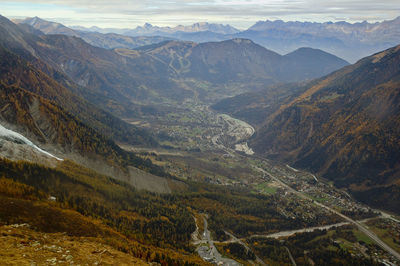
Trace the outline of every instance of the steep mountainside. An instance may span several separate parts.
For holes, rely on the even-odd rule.
[[[275,70],[272,66],[280,63],[281,56],[275,53],[255,44],[248,40],[236,39],[222,42],[200,44],[189,42],[167,42],[156,45],[146,47],[142,47],[139,51],[143,54],[149,55],[158,59],[170,68],[174,75],[189,78],[207,81],[213,83],[226,83],[244,80],[250,81],[253,79],[269,80],[270,83],[275,81],[273,75]]]
[[[320,76],[331,72],[348,64],[346,61],[319,50],[307,49],[302,49],[307,52],[296,51],[289,55],[283,56],[262,47],[249,40],[243,39],[226,40],[228,41],[203,43],[199,44],[187,42],[167,42],[155,45],[140,48],[140,52],[156,57],[172,68],[174,72],[179,74],[184,77],[193,78],[204,80],[215,83],[228,83],[233,81],[237,82],[242,81],[247,82],[255,80],[263,81],[264,85],[270,83],[289,81],[297,81]]]
[[[353,65],[344,68],[321,79],[294,90],[281,100],[280,104],[273,104],[273,99],[268,92],[264,98],[261,93],[257,94],[259,98],[252,107],[248,101],[255,98],[255,94],[227,100],[219,105],[220,110],[226,105],[246,118],[258,113],[258,131],[251,142],[251,146],[259,153],[286,161],[300,168],[306,168],[334,181],[337,185],[347,187],[360,198],[374,205],[399,212],[400,157],[400,45],[364,59]],[[244,99],[236,109],[230,105]],[[260,113],[265,117],[261,120]]]
[[[170,191],[167,181],[154,175],[167,176],[162,169],[136,156],[132,153],[123,150],[110,139],[111,138],[129,143],[142,145],[151,143],[156,144],[153,138],[146,131],[136,129],[103,111],[95,108],[63,87],[40,71],[32,67],[28,63],[12,54],[0,49],[2,59],[1,70],[1,101],[0,120],[7,123],[34,142],[39,143],[51,152],[62,158],[68,158],[95,169],[99,172],[109,175],[140,187],[159,192],[166,192]],[[42,159],[32,160],[26,152],[22,150],[23,157],[12,153],[17,153],[17,148],[9,145],[3,151],[10,155],[12,159],[22,159],[36,162],[45,163]],[[71,112],[76,112],[79,118],[85,118],[89,124],[99,128],[100,130],[93,129],[74,117]],[[151,187],[147,186],[147,182],[159,182]],[[137,167],[147,172],[143,172],[131,167]]]
[[[57,156],[63,158],[69,158],[85,165],[96,168],[99,172],[104,172],[116,178],[125,179],[131,176],[128,172],[128,166],[134,166],[155,174],[163,176],[166,175],[160,168],[153,165],[151,163],[123,150],[111,140],[106,138],[95,130],[87,126],[63,109],[52,102],[16,86],[10,86],[0,82],[0,103],[2,107],[0,111],[0,122],[5,122],[22,133],[34,142],[39,143],[43,146],[48,147],[50,152],[54,151]],[[23,159],[32,161],[30,157]],[[41,163],[45,162],[32,160]]]
[[[70,82],[82,86],[73,92],[78,94],[95,104],[101,105],[119,115],[125,115],[134,116],[135,107],[132,107],[132,101],[137,99],[141,101],[157,94],[157,90],[164,97],[181,99],[189,94],[172,90],[175,84],[168,76],[170,69],[161,62],[145,54],[131,58],[125,57],[113,51],[91,46],[79,38],[65,35],[33,35],[23,30],[2,16],[0,30],[2,34],[0,40],[1,45],[26,59],[58,81],[69,87]],[[46,66],[38,66],[37,61],[44,62]],[[48,69],[55,70],[55,73],[49,73]],[[62,78],[63,74],[68,77],[66,81]]]
[[[339,59],[335,56],[318,49],[306,48],[302,47],[284,56],[284,58],[287,62],[284,67],[285,67],[285,72],[290,73],[285,77],[289,81],[295,81],[299,80],[310,79],[321,76],[324,74],[328,74],[334,70],[338,69],[338,66],[343,67],[349,64],[344,60]]]
[[[32,64],[18,56],[0,47],[0,56],[1,60],[0,69],[0,80],[9,85],[15,85],[29,91],[55,102],[66,110],[75,115],[82,121],[100,132],[106,136],[124,142],[135,144],[146,144],[155,145],[156,141],[152,138],[150,134],[142,130],[128,124],[89,103],[72,92],[80,92],[80,89],[70,81],[64,79],[61,73],[53,70],[47,65],[37,61],[34,62],[38,67],[35,68]],[[65,85],[69,85],[67,88],[41,71],[37,68],[42,68],[51,75],[59,78]]]
[[[22,26],[26,24],[31,26],[35,29],[41,32],[35,32],[35,34],[40,34],[42,31],[45,34],[59,34],[77,37],[82,38],[86,42],[94,46],[95,46],[107,49],[123,48],[132,49],[142,46],[153,44],[172,39],[172,38],[157,36],[139,36],[133,37],[114,33],[110,33],[104,34],[97,32],[84,31],[72,29],[63,25],[59,23],[44,20],[37,17],[15,21]]]
[[[247,76],[250,72],[254,78],[269,80],[275,80],[275,70],[274,65],[280,64],[281,56],[258,45],[249,40],[239,39],[225,41],[214,43],[203,43],[196,46],[188,57],[188,59],[191,63],[191,70],[189,76],[212,80],[216,82],[225,83],[233,79],[247,79]]]
[[[100,158],[107,157],[109,152],[110,157],[110,161],[117,159],[116,154],[113,154],[116,146],[93,130],[84,125],[62,109],[41,97],[20,88],[13,86],[9,86],[1,83],[0,98],[2,108],[0,114],[1,120],[13,125],[43,144],[53,144],[56,148],[60,148],[58,152],[69,153],[74,151],[90,157],[99,155]]]

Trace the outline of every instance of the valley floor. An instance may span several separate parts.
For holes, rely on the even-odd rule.
[[[155,129],[160,134],[166,136],[163,148],[150,150],[143,149],[139,150],[145,158],[150,158],[154,163],[162,165],[172,173],[187,180],[193,180],[232,187],[241,187],[256,193],[276,196],[278,200],[277,207],[282,216],[292,219],[307,221],[308,225],[293,230],[274,232],[263,235],[252,234],[242,238],[246,243],[253,243],[254,239],[267,238],[287,239],[296,234],[311,234],[316,231],[336,232],[337,228],[352,226],[352,232],[368,240],[372,246],[367,247],[346,241],[347,250],[357,250],[367,258],[384,263],[400,263],[400,257],[395,244],[383,241],[366,225],[368,221],[379,219],[390,220],[396,224],[390,215],[383,216],[377,211],[356,201],[345,191],[340,190],[334,187],[327,181],[310,173],[258,157],[247,146],[246,140],[254,134],[254,128],[243,121],[216,113],[205,106],[197,105],[191,105],[178,110],[165,116],[147,117],[145,122],[134,122]],[[224,245],[232,242],[232,239],[223,241],[213,240],[209,231],[204,230],[194,243],[198,246],[199,254],[205,261],[224,262],[221,258],[213,243]],[[250,249],[257,255],[257,247],[253,244],[249,244]],[[254,262],[239,259],[238,261],[245,264]],[[382,249],[386,252],[371,252]],[[391,228],[396,231],[396,226]]]
[[[0,179],[4,184],[0,189],[2,197],[0,212],[1,257],[8,264],[24,264],[32,262],[48,265],[75,263],[96,265],[101,264],[139,265],[154,261],[181,263],[191,262],[195,264],[244,265],[319,265],[322,259],[329,259],[331,264],[347,263],[373,265],[383,263],[396,265],[400,263],[400,224],[398,219],[357,202],[345,191],[338,189],[326,180],[306,171],[260,157],[254,154],[245,141],[256,132],[251,125],[229,116],[217,113],[203,105],[188,103],[172,112],[166,112],[164,116],[150,116],[141,121],[129,121],[143,127],[152,129],[162,140],[161,147],[149,149],[120,145],[123,149],[135,151],[139,156],[163,168],[172,178],[157,177],[139,169],[132,170],[137,182],[130,182],[135,188],[78,165],[69,160],[61,161],[54,160],[54,169],[21,162],[2,161],[0,169],[6,178]],[[113,232],[109,247],[94,235],[84,237],[85,230],[78,230],[75,235],[65,234],[63,230],[76,230],[87,225],[91,218],[100,219],[95,224],[103,224],[108,228],[98,227],[101,232]],[[71,219],[68,224],[57,218],[56,233],[45,233],[49,223],[42,215],[30,213],[24,209],[36,208],[59,213]],[[118,251],[123,243],[131,248],[135,245],[130,254]],[[43,202],[16,200],[20,198],[39,199]],[[42,230],[35,230],[34,226],[23,220],[37,223]],[[18,201],[25,208],[13,209]],[[51,207],[53,203],[62,209],[56,210]],[[157,193],[145,192],[141,189],[150,190]],[[19,142],[12,145],[27,145]],[[74,212],[63,211],[64,207]],[[75,221],[81,221],[78,227]],[[191,215],[195,217],[194,225]]]

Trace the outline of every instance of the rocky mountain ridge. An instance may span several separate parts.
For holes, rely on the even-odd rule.
[[[190,33],[201,32],[211,32],[219,34],[234,34],[239,32],[239,30],[229,25],[218,24],[212,23],[203,22],[199,22],[188,26],[179,25],[175,27],[164,27],[154,26],[146,22],[143,26],[139,26],[132,30],[127,30],[123,33],[130,36],[138,36],[145,35],[143,36],[151,35],[155,35],[172,34],[180,32]]]

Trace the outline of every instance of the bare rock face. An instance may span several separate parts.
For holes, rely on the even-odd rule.
[[[140,190],[145,190],[154,192],[159,193],[171,193],[171,190],[168,184],[168,180],[154,175],[152,175],[137,168],[131,167],[129,169],[129,176],[127,179],[128,183],[129,183],[135,187]]]
[[[8,140],[0,137],[0,156],[11,160],[18,161],[22,160],[27,161],[34,163],[38,163],[52,167],[55,167],[59,160],[55,159],[55,158],[41,152],[40,152],[35,148],[31,146],[13,141]]]

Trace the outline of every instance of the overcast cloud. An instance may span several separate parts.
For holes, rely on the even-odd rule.
[[[270,20],[281,19],[287,21],[291,20],[308,21],[334,21],[345,20],[351,22],[367,20],[372,22],[393,19],[400,15],[400,0],[357,0],[353,1],[343,0],[219,0],[151,0],[138,1],[118,0],[111,1],[101,0],[64,0],[4,1],[0,1],[0,14],[9,17],[25,17],[37,16],[70,25],[130,28],[149,22],[155,25],[166,26],[174,26],[179,24],[188,25],[196,22],[205,21],[212,23],[220,23],[229,24],[243,29],[248,27],[260,20]]]

